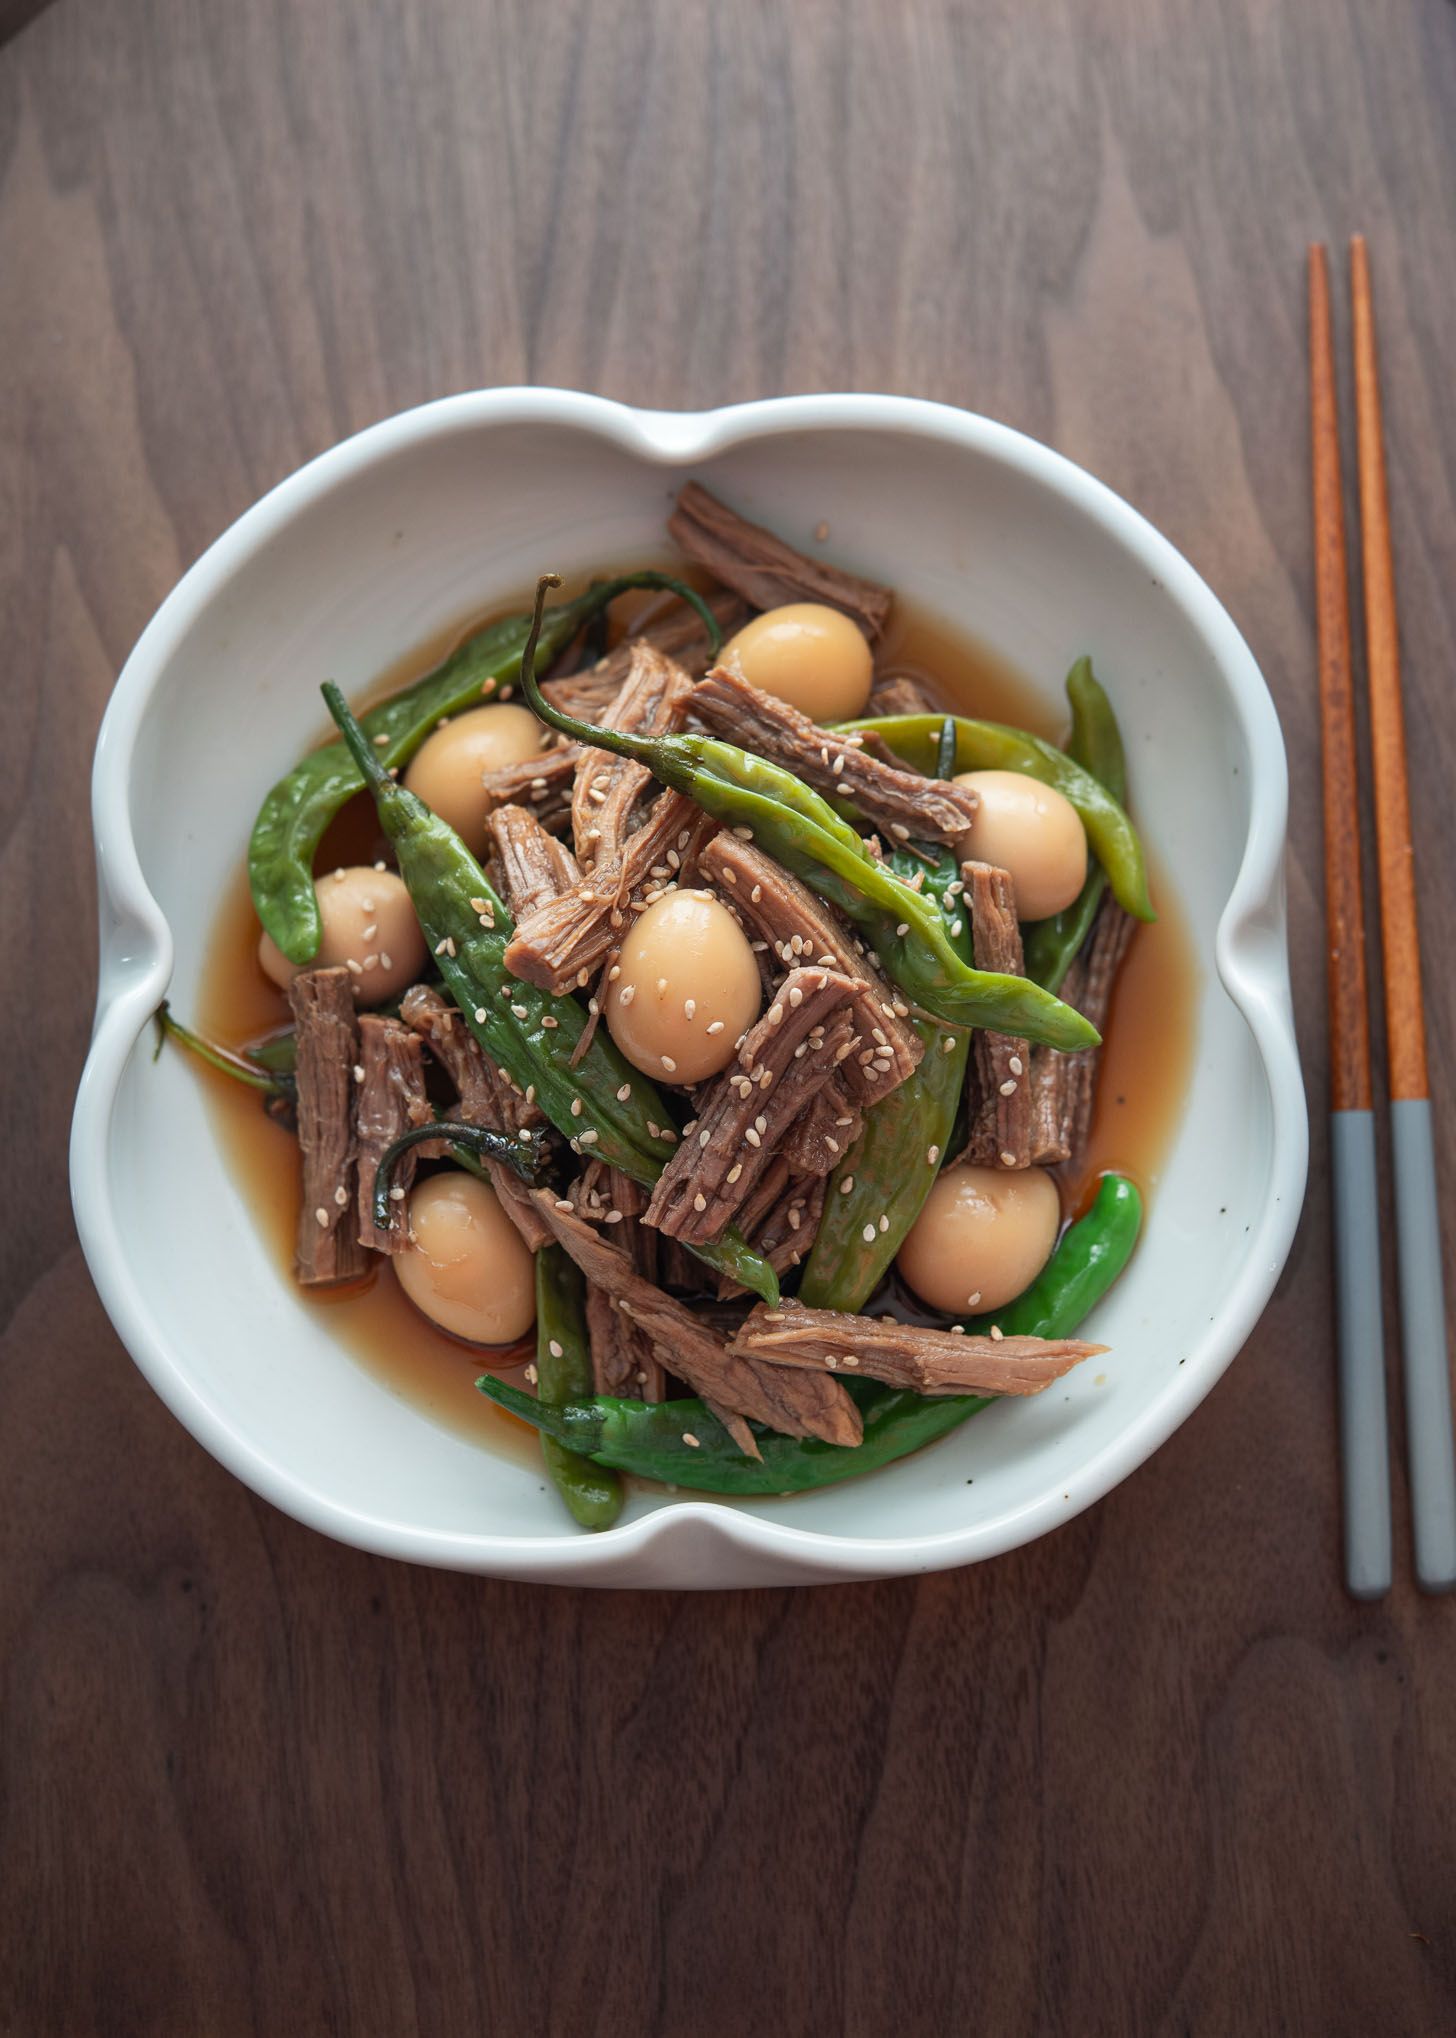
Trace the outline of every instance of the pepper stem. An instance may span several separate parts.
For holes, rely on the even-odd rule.
[[[444,1121],[409,1127],[387,1146],[378,1162],[373,1193],[373,1221],[380,1230],[388,1229],[391,1217],[391,1187],[398,1162],[407,1151],[426,1141],[444,1139],[463,1156],[501,1161],[530,1182],[540,1174],[542,1133],[533,1133],[528,1141],[517,1139],[483,1126],[454,1121]]]
[[[542,626],[547,590],[561,586],[561,576],[550,572],[538,580],[532,620],[521,658],[520,681],[526,702],[541,721],[577,742],[651,765],[653,740],[599,727],[566,713],[545,698],[535,672],[535,657]],[[629,578],[632,586],[655,587],[673,593],[695,609],[707,630],[711,654],[715,657],[722,644],[722,631],[706,602],[691,587],[667,575],[645,570]]]
[[[159,1055],[164,1038],[169,1035],[207,1064],[241,1082],[272,1096],[294,1097],[297,1087],[289,1075],[258,1067],[246,1058],[205,1039],[187,1027],[172,1014],[168,1002],[164,1000],[153,1015],[158,1029],[157,1050]]]

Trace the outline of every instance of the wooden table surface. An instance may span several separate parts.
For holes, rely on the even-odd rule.
[[[1348,362],[1344,241],[1370,237],[1383,356],[1437,1122],[1452,1236],[1456,710],[1456,7],[1440,0],[523,0],[61,0],[0,11],[0,500],[5,742],[0,929],[35,1048],[5,1073],[4,1355],[0,1365],[0,2032],[347,2033],[1436,2033],[1456,2027],[1456,1606],[1412,1589],[1398,1379],[1391,1377],[1398,1584],[1382,1605],[1352,1604],[1339,1576],[1303,266],[1310,237],[1338,249],[1341,364]],[[1067,1528],[1004,1560],[916,1582],[722,1595],[598,1595],[441,1576],[337,1548],[258,1501],[211,1461],[143,1385],[96,1302],[70,1222],[64,1144],[95,991],[88,759],[115,673],[175,578],[254,498],[305,459],[388,413],[452,390],[529,380],[674,408],[825,387],[908,392],[986,411],[1082,460],[1167,532],[1225,600],[1268,676],[1290,744],[1292,965],[1315,1137],[1308,1212],[1274,1301],[1233,1371],[1155,1459]]]

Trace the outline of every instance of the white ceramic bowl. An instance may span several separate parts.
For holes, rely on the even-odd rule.
[[[1289,1002],[1282,874],[1287,766],[1273,705],[1247,646],[1200,577],[1139,515],[1069,462],[996,423],[924,402],[867,396],[805,396],[698,414],[642,413],[579,394],[523,389],[453,397],[382,423],[320,457],[249,510],[188,572],[143,634],[118,682],[99,739],[92,787],[102,909],[97,1028],[75,1110],[71,1157],[74,1210],[92,1275],[120,1336],[169,1408],[221,1462],[282,1509],[330,1535],[394,1557],[524,1579],[626,1586],[720,1587],[895,1575],[958,1565],[1019,1546],[1086,1508],[1141,1462],[1201,1401],[1250,1333],[1285,1262],[1303,1193],[1308,1133]],[[148,1018],[165,992],[192,1011],[217,898],[235,870],[259,796],[320,727],[319,679],[357,690],[440,628],[550,567],[567,572],[660,549],[670,494],[691,473],[801,543],[827,517],[835,554],[981,637],[1053,691],[1084,649],[1115,679],[1143,828],[1179,895],[1202,963],[1193,1090],[1133,1264],[1091,1325],[1114,1350],[1101,1387],[1085,1367],[1039,1401],[997,1404],[933,1449],[862,1479],[786,1502],[638,1496],[607,1535],[576,1531],[538,1474],[472,1446],[399,1402],[329,1337],[328,1321],[281,1276],[220,1153],[196,1075],[180,1055],[153,1059]]]

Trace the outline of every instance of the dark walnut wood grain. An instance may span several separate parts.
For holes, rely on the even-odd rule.
[[[1456,1608],[1414,1594],[1398,1464],[1398,1587],[1382,1606],[1356,1607],[1340,1591],[1328,1220],[1319,773],[1306,413],[1304,246],[1364,228],[1374,260],[1439,1150],[1453,1151],[1455,771],[1456,422],[1449,359],[1456,314],[1456,10],[1448,2],[912,0],[896,7],[607,0],[572,7],[235,0],[227,7],[58,0],[0,47],[0,620],[5,648],[0,950],[44,988],[39,1062],[5,1087],[0,1554],[0,2030],[8,2034],[641,2033],[1436,2033],[1456,2026]],[[94,991],[87,764],[113,676],[176,575],[258,494],[313,453],[388,412],[456,388],[529,379],[670,407],[834,386],[898,390],[984,409],[1080,458],[1164,528],[1224,597],[1268,674],[1291,746],[1293,966],[1316,1142],[1308,1215],[1272,1306],[1224,1383],[1146,1467],[1060,1533],[980,1569],[873,1586],[696,1597],[556,1592],[412,1570],[333,1546],[254,1499],[188,1439],[130,1365],[91,1291],[70,1226],[63,1147]],[[1342,252],[1334,290],[1339,374],[1350,360]]]

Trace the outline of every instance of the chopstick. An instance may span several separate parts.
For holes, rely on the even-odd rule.
[[[1364,595],[1379,884],[1409,1472],[1417,1582],[1428,1592],[1446,1592],[1456,1585],[1456,1481],[1431,1104],[1429,1097],[1393,567],[1369,263],[1364,238],[1351,240],[1351,283]]]
[[[1391,1587],[1392,1553],[1376,1167],[1369,1056],[1354,704],[1351,682],[1347,573],[1328,273],[1325,248],[1312,244],[1308,258],[1312,463],[1316,605],[1324,799],[1328,1001],[1331,1050],[1331,1139],[1345,1575],[1348,1591],[1359,1599],[1377,1599]]]

